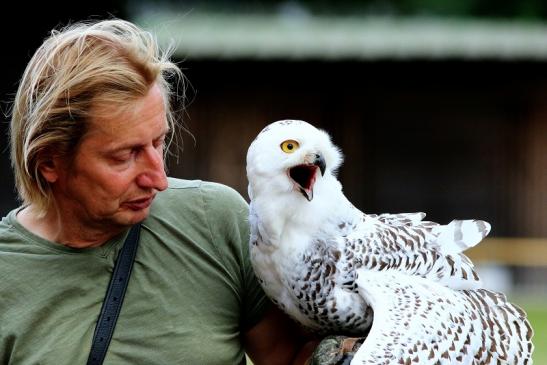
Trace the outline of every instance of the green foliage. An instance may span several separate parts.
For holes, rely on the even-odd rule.
[[[537,20],[547,19],[547,1],[541,0],[430,0],[343,0],[336,1],[322,0],[279,1],[275,0],[217,1],[195,1],[188,2],[195,9],[226,12],[263,12],[270,13],[282,10],[299,11],[306,13],[318,15],[354,15],[407,16],[426,16],[468,18],[484,18],[489,19],[496,18],[518,20]],[[177,3],[174,1],[160,0],[159,3]]]
[[[446,0],[442,1],[434,0],[405,0],[392,2],[400,4],[400,8],[407,14],[414,14],[423,12],[443,16],[472,17],[498,18],[517,19],[531,19],[538,20],[547,17],[547,6],[545,2],[541,0],[519,0],[505,1],[501,2],[496,0]]]
[[[547,364],[547,308],[544,304],[543,306],[534,304],[523,307],[527,313],[534,332],[533,342],[535,346],[535,350],[533,356],[534,364]]]

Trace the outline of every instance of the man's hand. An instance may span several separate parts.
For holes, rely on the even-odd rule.
[[[307,336],[299,326],[276,307],[272,305],[265,315],[263,319],[253,327],[244,333],[245,349],[247,353],[255,365],[302,365],[307,364],[311,355],[319,341]]]
[[[364,341],[366,337],[328,336],[322,340],[316,348],[308,364],[311,365],[349,365],[355,353]]]
[[[366,337],[328,336],[321,340],[291,320],[276,307],[272,306],[260,322],[244,334],[246,351],[255,365],[345,365],[349,365],[355,353]]]

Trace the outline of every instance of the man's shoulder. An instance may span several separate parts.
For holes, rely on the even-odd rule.
[[[169,185],[165,191],[157,195],[160,197],[170,199],[175,199],[182,196],[199,198],[205,202],[213,200],[217,203],[225,202],[230,203],[239,202],[244,200],[242,196],[234,189],[226,185],[220,183],[200,180],[188,180],[173,178],[168,178]]]
[[[247,206],[242,196],[234,189],[226,185],[214,182],[198,180],[189,180],[170,178],[168,180],[169,184],[167,190],[158,193],[153,206],[153,212],[169,210],[180,211],[204,210],[230,208]]]
[[[199,189],[200,187],[204,182],[205,181],[199,180],[188,180],[169,177],[168,180],[168,187],[165,192],[168,192],[173,190],[188,189],[188,190],[195,189]]]

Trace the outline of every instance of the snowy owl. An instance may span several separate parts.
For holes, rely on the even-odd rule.
[[[327,133],[299,120],[283,120],[271,124],[262,130],[250,146],[247,155],[247,173],[249,184],[251,237],[250,242],[251,258],[254,270],[267,295],[286,313],[306,327],[323,334],[368,335],[353,359],[351,364],[532,364],[532,330],[524,312],[506,300],[505,295],[484,289],[472,263],[462,252],[480,242],[489,232],[490,224],[479,220],[455,220],[446,225],[424,220],[424,213],[382,214],[365,214],[353,206],[344,195],[335,172],[342,162],[342,155]]]

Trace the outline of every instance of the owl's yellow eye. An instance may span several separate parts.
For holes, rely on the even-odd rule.
[[[283,142],[282,142],[280,146],[283,152],[288,153],[292,153],[298,149],[299,148],[299,144],[297,141],[293,140],[287,140]]]

